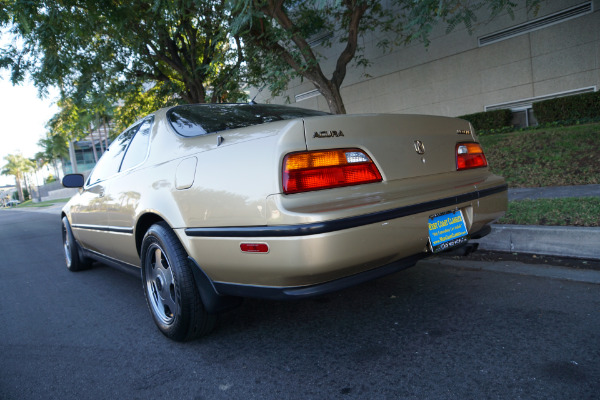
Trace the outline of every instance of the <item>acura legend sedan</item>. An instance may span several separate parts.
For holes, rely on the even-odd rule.
[[[503,215],[507,206],[507,186],[503,178],[492,174],[471,125],[467,121],[446,117],[386,114],[338,115],[277,105],[240,104],[186,105],[162,109],[142,119],[118,136],[86,179],[77,173],[65,176],[63,185],[80,189],[62,210],[62,234],[67,267],[74,272],[89,267],[92,261],[140,270],[149,310],[160,331],[172,340],[183,341],[209,334],[219,313],[237,305],[241,298],[296,299],[328,293],[383,276],[411,266],[428,255],[466,244],[469,239],[481,237],[490,231],[489,224]]]

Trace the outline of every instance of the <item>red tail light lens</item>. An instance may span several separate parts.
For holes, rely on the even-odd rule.
[[[241,251],[247,253],[268,253],[269,249],[268,244],[264,243],[241,243],[240,246]]]
[[[283,191],[287,194],[346,186],[376,182],[382,181],[382,177],[374,163],[366,153],[358,149],[340,149],[336,150],[313,151],[288,154],[283,160]]]
[[[460,143],[456,145],[456,160],[457,170],[462,170],[475,168],[486,167],[488,164],[482,148],[480,144],[471,142],[466,143]]]

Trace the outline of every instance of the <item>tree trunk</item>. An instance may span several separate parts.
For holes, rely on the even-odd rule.
[[[95,145],[95,136],[93,132],[93,127],[90,127],[90,134],[89,134],[91,141],[92,145],[92,149],[95,162],[96,164],[98,161],[98,157]]]
[[[28,197],[31,198],[31,189],[28,181],[27,176],[28,175],[24,174],[23,175],[24,184],[23,185],[26,190],[27,188],[28,193]],[[24,193],[23,191],[23,198],[25,198]],[[25,201],[28,200],[30,199],[25,199]]]
[[[54,170],[55,175],[55,179],[59,181],[61,180],[60,174],[59,172],[58,163],[56,159],[53,159],[52,162]]]
[[[70,140],[72,141],[69,141],[69,151],[70,159],[72,167],[72,172],[70,173],[78,173],[77,164],[76,155],[74,147],[74,141]]]
[[[24,202],[24,196],[22,186],[19,177],[15,176],[15,179],[18,193],[19,199],[20,202]]]
[[[101,152],[103,153],[107,150],[109,146],[108,141],[109,133],[108,131],[106,117],[104,117],[103,120],[103,132],[104,136],[105,144],[104,148],[101,147]]]
[[[323,88],[319,89],[321,93],[325,98],[327,102],[330,112],[334,114],[346,114],[346,111],[344,103],[340,93],[340,89],[334,84],[330,81],[327,82],[327,86],[324,90]]]

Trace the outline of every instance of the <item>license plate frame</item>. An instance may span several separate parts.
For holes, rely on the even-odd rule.
[[[430,250],[434,253],[440,252],[466,243],[469,238],[462,210],[458,209],[435,214],[428,217],[428,223],[429,245]]]

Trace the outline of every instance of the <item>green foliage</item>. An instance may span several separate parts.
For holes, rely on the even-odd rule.
[[[556,123],[560,121],[565,122],[575,122],[585,120],[592,120],[600,118],[600,92],[594,92],[571,96],[558,98],[534,103],[533,106],[534,114],[540,124],[545,124]]]
[[[56,118],[62,124],[75,129],[68,132],[64,129],[52,130],[53,134],[61,134],[65,139],[81,137],[94,121],[112,117],[118,104],[127,97],[128,104],[142,109],[152,95],[161,97],[150,101],[161,105],[183,103],[238,101],[246,98],[240,77],[243,70],[240,40],[229,33],[230,17],[223,0],[157,0],[150,2],[139,0],[125,2],[114,0],[15,0],[7,3],[0,15],[0,25],[21,40],[8,42],[0,51],[0,68],[10,68],[12,82],[21,82],[28,73],[42,92],[51,85],[60,88],[64,108]],[[135,104],[135,95],[144,94],[139,104]],[[133,116],[121,125],[135,120]]]
[[[404,42],[408,43],[418,39],[427,46],[429,42],[429,37],[435,25],[446,24],[446,34],[463,25],[471,35],[477,25],[485,25],[505,11],[514,20],[514,13],[517,3],[509,0],[484,0],[464,2],[459,1],[431,0],[421,0],[417,1],[405,0],[395,0],[391,3],[401,10],[397,23],[403,24],[403,32]],[[528,13],[535,15],[539,11],[541,0],[527,0],[525,5]],[[486,17],[481,21],[477,19],[478,14]]]
[[[585,197],[581,198],[540,199],[536,200],[522,200],[509,202],[507,214],[499,220],[499,223],[508,224],[540,225],[563,226],[579,226],[596,227],[600,226],[600,198],[596,197]]]
[[[139,0],[127,2],[111,0],[67,0],[59,2],[48,0],[17,0],[8,8],[14,19],[11,32],[24,39],[24,46],[11,45],[4,49],[4,58],[10,59],[14,82],[23,79],[24,73],[29,71],[40,88],[55,85],[61,88],[65,97],[71,97],[78,103],[90,96],[95,97],[94,103],[110,107],[122,92],[136,91],[151,86],[152,82],[163,82],[163,88],[168,87],[171,96],[177,96],[187,102],[216,101],[229,94],[225,89],[238,75],[241,59],[228,29],[228,14],[223,1],[217,0],[157,0],[151,3]],[[237,85],[233,89],[234,97],[241,95]],[[112,93],[112,97],[106,98],[106,93]]]
[[[69,154],[68,145],[64,137],[56,133],[49,133],[46,138],[40,139],[37,144],[44,150],[36,154],[36,159],[42,159],[46,163],[63,158],[68,158]]]
[[[600,184],[600,142],[598,138],[600,134],[600,124],[591,124],[578,126],[522,131],[494,135],[480,136],[479,140],[483,147],[491,169],[494,173],[504,176],[510,187],[528,187]]]
[[[327,1],[322,0],[232,0],[235,19],[232,25],[233,32],[240,35],[244,41],[250,82],[256,86],[268,87],[273,95],[279,95],[286,90],[288,82],[295,78],[306,79],[313,83],[325,98],[332,113],[345,113],[345,108],[339,90],[345,78],[348,66],[352,61],[354,67],[362,68],[365,74],[370,62],[360,44],[376,39],[375,45],[384,51],[418,40],[428,45],[430,35],[435,25],[445,24],[448,32],[463,24],[471,34],[477,23],[486,23],[504,11],[513,16],[512,11],[518,4],[505,0],[478,0],[466,2],[431,0],[394,0],[387,2],[372,0]],[[324,47],[339,50],[334,57],[335,68],[329,74],[321,67],[325,58],[311,41],[328,33],[334,34],[320,44]],[[541,0],[527,0],[527,10],[536,12]],[[478,12],[487,15],[487,20],[478,21],[476,16]]]
[[[11,175],[15,176],[18,180],[22,179],[25,173],[33,172],[34,167],[34,163],[20,154],[13,155],[12,153],[4,157],[4,159],[6,162],[2,170],[2,175]]]
[[[434,25],[446,24],[448,32],[463,24],[470,33],[477,24],[484,23],[505,11],[511,15],[517,4],[506,0],[475,0],[467,2],[431,0],[393,0],[389,2],[370,0],[329,1],[323,0],[159,0],[147,1],[89,0],[14,0],[6,2],[0,13],[0,27],[9,29],[21,41],[13,41],[0,50],[0,68],[10,68],[12,82],[19,82],[29,73],[42,92],[52,84],[60,88],[63,101],[71,101],[82,115],[71,119],[76,129],[67,135],[77,137],[87,122],[120,115],[129,123],[134,119],[133,112],[116,111],[123,98],[128,106],[141,110],[151,105],[206,102],[234,102],[246,99],[244,85],[267,86],[274,95],[281,94],[292,78],[308,79],[324,95],[332,112],[344,113],[345,109],[340,92],[349,65],[366,70],[371,64],[360,44],[377,39],[375,45],[385,51],[418,39],[427,45]],[[328,72],[321,68],[325,58],[311,41],[324,33],[332,33],[321,41],[321,48],[335,48],[334,69]],[[527,0],[527,9],[535,11],[542,0]],[[487,15],[486,21],[478,21],[476,15]]]
[[[20,154],[13,155],[12,153],[4,157],[6,163],[3,167],[1,173],[3,175],[13,175],[16,180],[18,190],[17,194],[22,202],[27,195],[25,195],[26,191],[22,186],[21,183],[27,173],[34,171],[35,166],[34,162],[26,158]]]
[[[389,13],[384,13],[378,1],[317,1],[233,0],[233,14],[236,18],[232,26],[233,32],[240,35],[243,40],[248,72],[249,82],[255,86],[268,88],[272,95],[280,95],[286,90],[288,82],[295,78],[306,79],[312,82],[326,98],[332,112],[337,113],[346,113],[339,91],[340,86],[345,77],[348,65],[353,59],[357,66],[365,67],[368,63],[359,45],[358,38],[366,33],[379,29],[385,32],[396,26],[392,24],[393,16]],[[320,49],[332,47],[333,43],[339,43],[342,49],[338,55],[335,70],[328,78],[320,65],[325,57],[319,53]]]
[[[159,83],[150,89],[145,91],[141,90],[124,93],[118,106],[114,108],[113,119],[114,124],[113,129],[114,135],[121,132],[140,118],[153,112],[161,108],[181,103],[182,102],[167,95],[169,90],[163,84]]]
[[[44,183],[46,184],[54,182],[56,182],[57,178],[53,176],[55,175],[49,175],[48,177],[44,179]]]
[[[511,124],[512,118],[512,112],[509,110],[495,110],[493,111],[483,112],[460,116],[459,118],[465,119],[471,123],[476,131],[487,131],[498,130],[506,128],[513,129]]]
[[[23,188],[23,198],[19,198],[20,195],[19,192],[14,192],[12,198],[14,200],[19,200],[21,203],[28,199],[29,199],[29,190]]]

